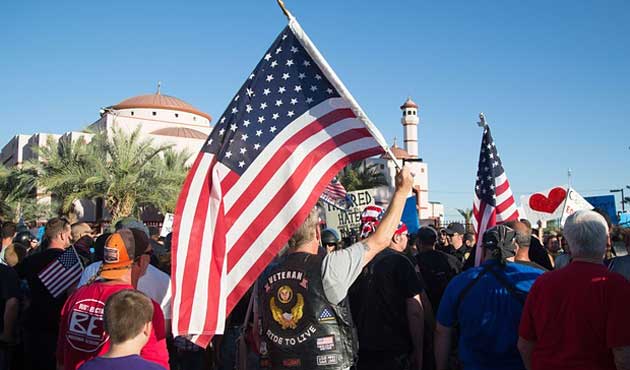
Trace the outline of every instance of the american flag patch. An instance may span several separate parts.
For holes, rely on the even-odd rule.
[[[319,316],[319,320],[320,322],[329,321],[333,321],[335,320],[335,316],[332,311],[332,310],[328,308],[324,308],[320,314]]]
[[[328,337],[323,337],[317,338],[317,348],[321,351],[325,351],[334,350],[335,348],[334,336],[326,336]]]

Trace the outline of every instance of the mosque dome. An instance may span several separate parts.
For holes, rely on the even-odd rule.
[[[208,114],[199,110],[183,100],[171,96],[160,94],[159,92],[155,94],[141,95],[126,99],[117,104],[110,107],[109,108],[116,110],[139,108],[140,109],[144,108],[149,109],[164,109],[190,113],[198,115],[206,118],[210,121],[212,120],[211,116]]]

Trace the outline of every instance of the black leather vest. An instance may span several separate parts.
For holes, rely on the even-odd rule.
[[[322,370],[345,369],[353,366],[357,350],[357,340],[349,307],[345,298],[339,305],[330,304],[324,294],[321,276],[322,256],[305,253],[293,253],[283,257],[276,266],[271,267],[260,283],[260,310],[262,314],[261,351],[261,369]]]

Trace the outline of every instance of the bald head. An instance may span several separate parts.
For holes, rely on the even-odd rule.
[[[531,241],[531,237],[532,233],[531,226],[523,222],[519,221],[511,221],[504,224],[516,231],[516,242],[519,248],[529,248]]]

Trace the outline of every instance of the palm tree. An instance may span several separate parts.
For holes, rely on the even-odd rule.
[[[465,226],[468,232],[469,230],[470,232],[471,225],[472,213],[473,213],[472,209],[467,208],[465,209],[456,209],[460,215],[464,218],[465,222]]]
[[[74,200],[101,198],[105,199],[105,205],[114,222],[120,218],[140,213],[144,206],[152,205],[162,212],[172,211],[186,174],[185,159],[186,154],[172,152],[172,145],[164,145],[154,146],[151,139],[142,140],[139,128],[129,134],[115,128],[110,131],[96,133],[89,144],[81,140],[71,143],[61,141],[57,146],[54,142],[40,152],[43,161],[31,163],[37,168],[40,175],[38,181],[46,190],[61,200],[63,212],[70,212]]]
[[[351,191],[367,189],[388,185],[386,178],[377,168],[378,164],[373,164],[367,165],[364,160],[352,163],[348,168],[347,166],[340,177],[339,175],[339,180],[347,191]]]
[[[19,217],[25,213],[24,210],[32,208],[33,199],[32,195],[35,187],[35,175],[32,171],[18,167],[10,168],[0,165],[0,216],[4,219],[10,219],[17,221]]]

